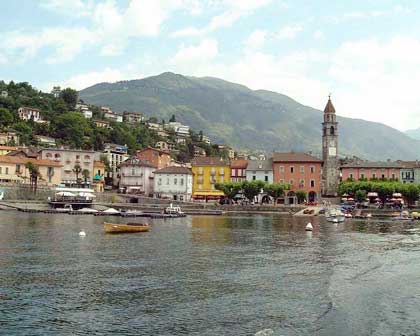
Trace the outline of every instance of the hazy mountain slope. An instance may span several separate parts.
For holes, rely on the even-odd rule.
[[[89,103],[109,106],[118,113],[125,110],[140,111],[148,115],[168,120],[173,113],[178,120],[191,126],[197,131],[202,130],[216,141],[230,144],[237,148],[261,149],[269,151],[276,150],[310,150],[320,153],[321,145],[321,132],[322,112],[318,110],[302,105],[290,98],[281,94],[263,90],[253,91],[244,86],[215,78],[207,77],[202,78],[188,77],[171,73],[164,73],[160,75],[139,80],[97,84],[81,91],[81,98]],[[355,155],[371,159],[414,159],[420,156],[417,152],[420,142],[390,127],[378,123],[339,117],[340,154]]]
[[[418,129],[413,129],[405,131],[404,133],[408,136],[414,139],[419,140],[420,140],[420,128],[416,128]]]

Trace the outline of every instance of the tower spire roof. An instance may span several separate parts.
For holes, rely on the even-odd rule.
[[[331,100],[331,95],[330,93],[329,98],[327,104],[324,110],[324,113],[334,113],[336,112]]]

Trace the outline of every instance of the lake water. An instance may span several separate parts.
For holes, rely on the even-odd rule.
[[[268,328],[266,335],[420,335],[420,223],[376,222],[350,222],[336,225],[315,220],[313,233],[304,232],[307,219],[288,218],[271,215],[216,217],[192,217],[168,220],[153,220],[150,233],[125,235],[104,235],[102,229],[103,217],[52,215],[0,212],[0,335],[253,335]],[[83,229],[87,237],[79,237],[78,232]],[[121,222],[127,219],[109,218]]]

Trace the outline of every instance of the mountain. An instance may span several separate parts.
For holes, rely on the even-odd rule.
[[[420,128],[416,128],[418,129],[413,129],[405,131],[404,133],[408,136],[414,139],[419,140],[420,140]]]
[[[139,80],[123,81],[115,83],[102,83],[94,85],[81,91],[80,96],[86,103],[110,106],[115,112],[130,111],[141,111],[146,115],[168,120],[174,113],[177,120],[191,126],[196,131],[202,130],[211,137],[213,141],[229,144],[236,148],[269,151],[306,151],[321,152],[321,133],[322,111],[305,106],[286,96],[278,93],[264,90],[253,91],[245,86],[210,77],[199,78],[170,73],[163,74]],[[382,124],[362,120],[338,117],[339,127],[339,150],[341,155],[350,156],[354,155],[372,160],[399,159],[417,159],[420,155],[417,150],[420,145],[420,141],[411,138],[395,129]]]

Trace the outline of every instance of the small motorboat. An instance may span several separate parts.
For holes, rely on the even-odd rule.
[[[345,220],[345,216],[340,209],[331,209],[327,211],[325,215],[327,220],[327,221],[335,223],[343,222]]]
[[[149,231],[150,227],[150,225],[141,223],[130,223],[124,224],[106,223],[105,221],[104,225],[104,229],[105,233],[130,233],[141,232],[145,232]]]
[[[184,213],[179,206],[174,206],[173,207],[172,202],[169,207],[165,208],[164,213],[167,214],[173,215],[177,215],[181,216],[185,214]]]

